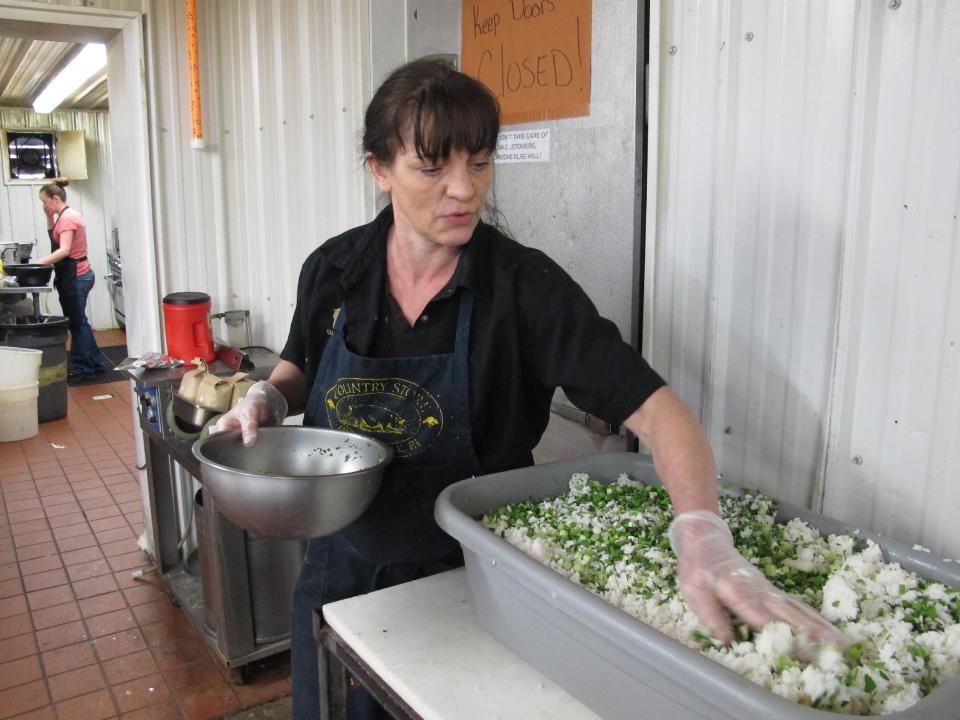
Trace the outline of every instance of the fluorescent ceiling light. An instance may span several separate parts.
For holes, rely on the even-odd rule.
[[[59,106],[63,101],[106,65],[106,52],[105,45],[97,43],[92,43],[86,45],[48,84],[34,101],[33,106],[36,113],[49,113]]]

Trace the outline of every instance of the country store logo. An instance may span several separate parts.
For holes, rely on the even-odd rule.
[[[325,403],[330,427],[361,433],[392,445],[398,457],[405,458],[418,455],[433,445],[443,430],[443,413],[435,397],[421,386],[401,378],[342,378],[326,392]]]

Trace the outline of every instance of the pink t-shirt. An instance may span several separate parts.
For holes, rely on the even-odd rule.
[[[59,244],[62,233],[73,229],[74,233],[69,256],[75,259],[87,256],[87,247],[86,224],[79,212],[68,207],[63,212],[56,221],[53,231],[54,241]],[[91,263],[87,260],[77,262],[77,276],[82,275],[90,270]]]

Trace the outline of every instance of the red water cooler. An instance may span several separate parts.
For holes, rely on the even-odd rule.
[[[181,359],[188,363],[198,356],[208,362],[213,361],[216,356],[210,321],[211,300],[209,295],[199,292],[176,292],[163,297],[163,312],[168,355]]]

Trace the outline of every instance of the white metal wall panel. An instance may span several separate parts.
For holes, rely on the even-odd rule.
[[[656,199],[648,257],[645,346],[654,364],[701,414],[715,448],[720,471],[730,479],[949,554],[960,554],[960,530],[949,514],[960,502],[960,489],[951,479],[960,458],[954,439],[960,431],[960,284],[956,257],[960,156],[960,7],[955,3],[891,3],[879,0],[814,0],[786,3],[740,0],[706,3],[684,0],[657,4],[654,66],[659,86],[654,118]]]
[[[802,504],[809,504],[823,455],[839,271],[847,131],[851,100],[855,1],[770,2],[756,1],[716,3],[667,2],[661,30],[660,182],[655,245],[651,339],[652,360],[691,405],[699,408],[715,448],[720,471],[728,477]]]
[[[714,245],[715,188],[719,155],[717,116],[720,111],[721,33],[720,7],[715,3],[657,2],[652,12],[650,62],[659,90],[652,112],[648,175],[654,220],[648,233],[644,312],[644,346],[646,357],[687,403],[702,413],[706,366],[709,283]]]
[[[960,270],[958,218],[960,211],[960,5],[952,2],[928,3],[903,2],[895,11],[882,2],[866,6],[861,24],[857,92],[861,108],[851,134],[859,165],[853,168],[848,211],[835,398],[829,459],[825,480],[825,510],[904,540],[921,543],[953,558],[960,554],[960,526],[954,514],[960,505],[960,443]]]
[[[255,342],[279,350],[285,341],[295,302],[297,274],[303,259],[324,240],[364,221],[368,215],[358,141],[364,107],[367,24],[365,3],[227,0],[198,5],[205,150],[190,149],[190,117],[185,50],[185,22],[182,3],[150,2],[148,18],[156,140],[155,146],[157,225],[162,294],[186,289],[209,292],[215,310],[250,309]]]
[[[9,129],[31,129],[81,130],[85,133],[88,179],[76,180],[66,188],[69,205],[79,211],[87,223],[88,255],[97,279],[88,301],[87,314],[92,326],[99,329],[117,327],[104,275],[109,272],[106,253],[114,218],[114,194],[110,148],[109,115],[103,112],[70,111],[39,115],[30,109],[18,108],[0,108],[0,126]],[[0,182],[0,242],[37,242],[32,258],[36,260],[49,253],[51,248],[46,229],[46,221],[38,195],[41,185],[10,185]],[[62,313],[56,293],[43,295],[42,303],[45,313],[58,315]]]

